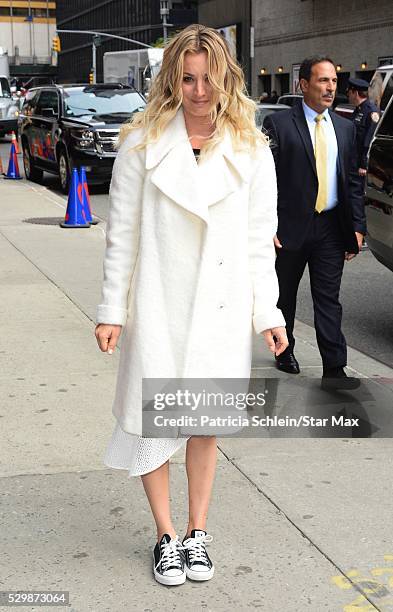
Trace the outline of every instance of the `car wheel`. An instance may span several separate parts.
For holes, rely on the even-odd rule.
[[[43,171],[35,166],[34,161],[31,155],[28,143],[23,141],[23,162],[25,175],[26,179],[35,182],[41,182],[43,177]]]
[[[61,190],[62,190],[64,194],[68,194],[70,181],[70,171],[68,159],[67,154],[65,149],[61,149],[58,158],[58,170],[60,181]]]

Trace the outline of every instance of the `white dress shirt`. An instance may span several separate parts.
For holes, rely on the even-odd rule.
[[[312,143],[315,151],[315,130],[316,124],[315,117],[320,114],[323,114],[324,118],[321,122],[321,126],[325,132],[327,142],[328,154],[328,167],[327,171],[328,187],[328,191],[327,202],[325,210],[333,209],[338,203],[337,187],[338,169],[338,149],[336,136],[333,124],[327,108],[323,113],[319,113],[312,109],[302,101],[303,109],[310,134]]]

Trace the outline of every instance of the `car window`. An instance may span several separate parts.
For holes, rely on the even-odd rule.
[[[278,101],[280,104],[284,104],[292,107],[293,106],[297,104],[301,104],[303,97],[301,96],[295,95],[293,96],[281,96]]]
[[[29,116],[33,114],[34,114],[35,110],[36,104],[38,100],[39,91],[35,90],[31,91],[28,91],[25,98],[22,109],[22,113]]]
[[[257,108],[256,115],[256,124],[259,129],[263,126],[264,121],[268,115],[269,115],[278,111],[285,110],[279,107],[277,108],[272,107],[274,108]]]
[[[385,110],[393,94],[393,74],[392,74],[389,79],[384,90],[381,101],[381,110]]]
[[[38,115],[42,114],[42,110],[45,109],[52,108],[55,114],[58,115],[58,96],[56,91],[52,90],[42,90],[39,97],[38,103],[36,107],[36,114]]]
[[[128,90],[114,89],[103,89],[91,90],[83,87],[79,88],[64,90],[64,108],[65,116],[72,117],[80,117],[84,115],[130,115],[144,108],[145,102],[138,92]]]
[[[381,121],[378,131],[378,136],[386,136],[393,137],[393,102],[385,112]]]
[[[11,98],[11,93],[9,83],[6,77],[0,77],[0,97],[9,98]]]
[[[376,71],[371,81],[369,88],[369,99],[381,109],[381,101],[382,97],[383,83],[387,72]]]

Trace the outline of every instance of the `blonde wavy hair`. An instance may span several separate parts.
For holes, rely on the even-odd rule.
[[[119,146],[129,133],[140,128],[144,128],[144,140],[134,148],[143,149],[148,143],[156,142],[167,125],[173,118],[182,104],[182,89],[184,57],[186,53],[195,53],[206,52],[208,63],[208,77],[213,93],[210,117],[215,129],[213,133],[201,151],[204,155],[213,149],[223,138],[226,129],[229,130],[234,148],[238,150],[254,148],[260,143],[267,144],[268,140],[255,124],[256,104],[247,97],[243,72],[241,68],[233,58],[225,40],[216,30],[199,24],[189,26],[173,37],[165,48],[161,70],[153,81],[148,102],[144,110],[135,114],[131,120],[123,125],[119,137]]]

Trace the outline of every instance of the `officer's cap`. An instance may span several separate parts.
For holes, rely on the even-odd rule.
[[[358,91],[367,91],[369,87],[369,84],[366,80],[357,78],[349,78],[348,81],[348,87],[354,89]]]

